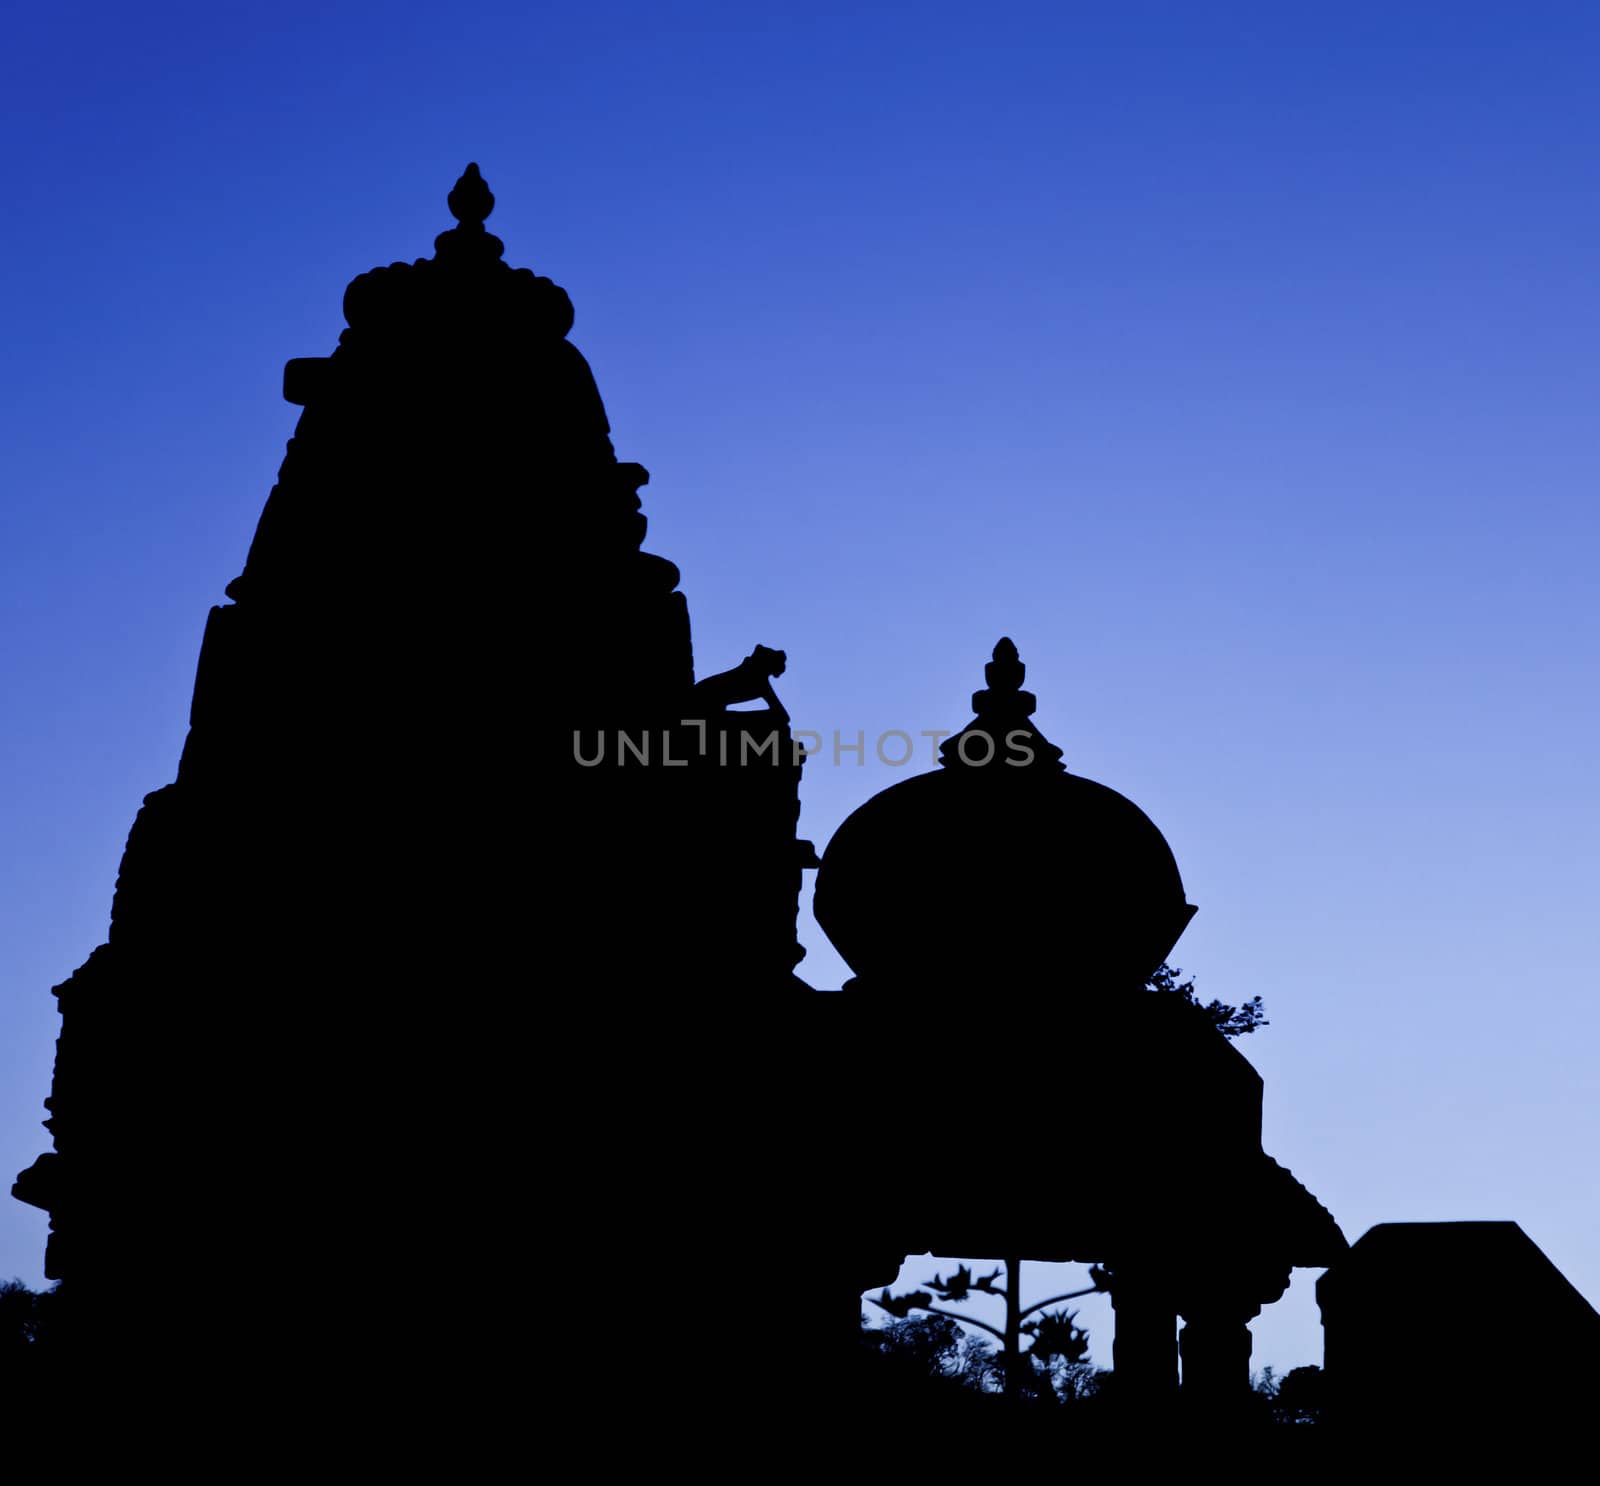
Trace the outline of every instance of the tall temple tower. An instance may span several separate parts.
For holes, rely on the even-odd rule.
[[[672,563],[643,551],[642,465],[617,460],[594,376],[571,341],[572,303],[552,280],[508,265],[486,223],[494,197],[471,165],[447,198],[457,224],[436,238],[434,257],[374,269],[351,282],[336,350],[287,364],[285,398],[304,407],[242,572],[207,622],[177,779],[145,797],[122,860],[107,939],[58,991],[63,1019],[48,1121],[55,1147],[18,1178],[15,1195],[51,1213],[47,1275],[63,1281],[80,1352],[113,1375],[308,1366],[439,1377],[443,1358],[488,1367],[487,1337],[552,1310],[529,1276],[556,1258],[621,1281],[646,1223],[669,1253],[685,1178],[671,1158],[695,1106],[675,1088],[706,1051],[674,1006],[796,994],[796,902],[811,848],[795,839],[800,763],[770,683],[783,657],[758,646],[749,660],[696,686],[688,610]],[[179,1310],[153,1339],[139,1312],[153,1277],[173,1277]],[[422,1300],[431,1288],[493,1284],[494,1313]],[[308,1302],[318,1312],[316,1359],[287,1320]],[[764,695],[766,713],[727,709]],[[576,1321],[590,1302],[561,1297]]]

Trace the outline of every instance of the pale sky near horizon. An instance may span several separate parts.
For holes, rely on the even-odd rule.
[[[4,478],[0,491],[0,1183],[39,1154],[57,1018],[49,992],[103,939],[119,855],[141,796],[174,777],[204,617],[239,568],[298,411],[280,400],[282,362],[333,349],[345,283],[373,265],[431,254],[448,188],[469,159],[482,165],[508,255],[568,288],[622,456],[650,467],[648,548],[681,566],[702,675],[768,643],[790,657],[778,688],[797,726],[846,736],[962,726],[994,640],[1012,635],[1067,765],[1132,797],[1167,834],[1199,913],[1172,956],[1210,997],[1264,997],[1271,1026],[1240,1044],[1266,1080],[1266,1147],[1330,1207],[1352,1240],[1380,1220],[1516,1219],[1590,1300],[1599,1300],[1600,1025],[1589,960],[1600,872],[1596,745],[1600,193],[1596,178],[1600,11],[1586,4],[1230,3],[459,6],[360,4],[63,4],[10,15],[0,88],[11,231],[2,243]],[[800,830],[819,844],[868,795],[929,762],[890,767],[813,759]],[[1320,1360],[1310,1273],[1256,1324],[1258,1366]],[[44,1215],[0,1199],[0,1275],[39,1284]],[[908,1171],[949,1109],[908,1110],[903,1145],[862,1160]],[[804,914],[805,977],[831,987],[848,973]],[[1093,1119],[1060,1095],[1061,1176]],[[1516,1338],[1517,1300],[1485,1275],[1483,1300]],[[1085,1306],[1099,1357],[1109,1360],[1110,1315]],[[1034,1068],[994,1062],[994,1094]],[[1092,1041],[1039,1059],[1097,1056]],[[912,1259],[908,1283],[947,1264]]]

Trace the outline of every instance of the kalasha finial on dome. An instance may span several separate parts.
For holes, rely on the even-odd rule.
[[[986,688],[972,694],[971,705],[977,716],[962,732],[947,740],[940,748],[941,764],[971,765],[999,758],[1027,758],[1028,762],[1061,768],[1062,751],[1043,737],[1029,720],[1037,705],[1037,697],[1021,688],[1027,672],[1014,641],[1004,636],[994,647],[992,660],[985,665]],[[992,747],[973,740],[972,735],[982,733],[992,740]]]
[[[1026,716],[1031,715],[1037,704],[1033,695],[1020,689],[1027,673],[1015,643],[1008,637],[1002,637],[994,647],[992,660],[985,665],[985,679],[988,689],[975,692],[972,698],[973,710],[981,716],[991,711],[1002,710]]]
[[[493,210],[495,199],[481,175],[477,163],[470,163],[447,196],[447,206],[459,225],[439,235],[434,241],[438,256],[449,258],[476,257],[497,260],[503,255],[504,243],[484,228],[484,222]]]
[[[1000,690],[1019,690],[1026,675],[1026,668],[1021,661],[1016,645],[1009,637],[1002,637],[993,649],[993,658],[985,667],[985,679],[989,687]]]
[[[459,223],[481,225],[492,212],[495,199],[481,175],[477,163],[469,164],[448,195],[447,204],[450,211]]]

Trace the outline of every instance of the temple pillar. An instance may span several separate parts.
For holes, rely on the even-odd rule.
[[[1258,1304],[1219,1295],[1184,1311],[1184,1325],[1177,1344],[1182,1361],[1182,1382],[1185,1401],[1207,1407],[1240,1403],[1249,1392],[1253,1340],[1248,1324],[1261,1310]]]
[[[1173,1401],[1178,1385],[1177,1306],[1168,1288],[1156,1277],[1135,1273],[1131,1275],[1118,1268],[1112,1295],[1115,1323],[1113,1347],[1113,1368],[1118,1396],[1127,1406],[1154,1407]]]
[[[1280,1298],[1289,1285],[1289,1269],[1278,1261],[1252,1256],[1184,1283],[1177,1308],[1185,1323],[1178,1342],[1183,1366],[1182,1390],[1185,1403],[1196,1412],[1227,1416],[1248,1403],[1250,1396],[1250,1364],[1253,1341],[1248,1325],[1264,1306]]]

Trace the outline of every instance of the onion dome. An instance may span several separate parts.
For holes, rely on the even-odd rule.
[[[843,823],[824,853],[815,892],[815,918],[859,978],[852,988],[931,991],[979,976],[998,987],[1025,978],[1052,989],[1081,987],[1092,992],[1140,985],[1161,964],[1193,915],[1172,852],[1158,829],[1135,804],[1108,787],[1065,771],[1060,751],[1032,725],[1035,698],[1021,687],[1026,671],[1011,640],[1001,639],[985,672],[988,686],[972,696],[975,720],[941,747],[941,769],[900,782],[867,801]]]

